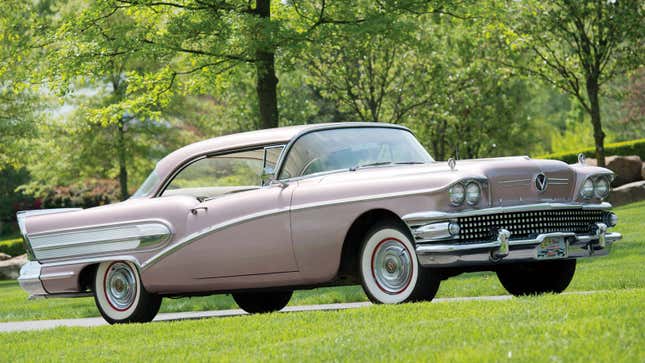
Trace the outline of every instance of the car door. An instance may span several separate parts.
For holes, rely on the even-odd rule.
[[[187,217],[187,226],[189,230],[205,234],[190,249],[188,259],[194,263],[192,267],[194,278],[217,278],[276,273],[291,272],[298,271],[291,239],[289,210],[293,187],[289,186],[283,188],[277,185],[273,185],[236,193],[206,201],[198,205]]]
[[[186,212],[186,231],[187,235],[176,250],[164,262],[166,268],[179,271],[179,275],[189,279],[219,279],[223,278],[298,271],[291,239],[289,211],[293,187],[275,184],[262,186],[262,175],[264,167],[274,165],[282,149],[274,146],[262,147],[214,155],[196,160],[181,171],[169,184],[162,196],[187,195],[197,198],[200,202]]]

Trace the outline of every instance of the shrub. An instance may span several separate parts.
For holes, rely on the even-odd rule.
[[[605,146],[605,155],[609,156],[612,155],[637,155],[641,157],[641,159],[645,160],[645,138],[636,140],[607,144]],[[574,152],[558,153],[544,155],[537,158],[543,159],[554,159],[563,161],[569,163],[573,163],[577,162],[577,155],[582,152],[585,156],[590,158],[595,157],[595,148],[588,148],[586,149],[582,149]]]
[[[43,208],[64,208],[75,207],[88,208],[108,204],[119,201],[120,192],[118,182],[108,179],[90,179],[67,186],[60,186],[45,190],[42,196],[42,200]]]
[[[25,253],[24,244],[23,246],[22,238],[16,238],[7,240],[3,241],[0,241],[0,252],[7,254],[13,257],[21,255]]]

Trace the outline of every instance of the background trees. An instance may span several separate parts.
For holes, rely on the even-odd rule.
[[[605,137],[601,119],[601,100],[602,88],[615,77],[642,65],[643,15],[643,6],[637,2],[612,0],[607,1],[593,0],[561,0],[553,2],[533,1],[509,1],[503,3],[503,9],[495,9],[493,15],[497,20],[503,34],[504,41],[513,52],[526,51],[521,57],[514,57],[517,61],[512,65],[561,89],[576,98],[590,117],[593,128],[597,160],[600,167],[605,165],[604,141]]]
[[[601,158],[603,143],[645,136],[643,113],[643,7],[635,1],[501,1],[371,0],[342,1],[260,0],[100,0],[10,0],[0,3],[0,169],[10,170],[0,176],[26,194],[41,197],[67,186],[104,184],[110,197],[126,198],[164,154],[190,142],[223,134],[267,127],[315,122],[360,121],[396,122],[411,127],[436,159],[526,154],[533,155],[595,146]]]

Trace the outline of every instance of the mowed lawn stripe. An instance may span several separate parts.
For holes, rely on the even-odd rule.
[[[9,361],[40,360],[91,361],[195,361],[199,360],[240,361],[447,361],[455,360],[482,361],[516,360],[537,362],[582,361],[645,362],[645,289],[630,289],[577,295],[549,295],[498,301],[470,301],[443,303],[423,303],[392,306],[373,306],[353,310],[272,314],[186,321],[87,328],[59,328],[47,331],[0,334],[0,354]]]

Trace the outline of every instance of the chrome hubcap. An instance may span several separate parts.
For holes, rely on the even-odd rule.
[[[372,265],[374,277],[379,287],[385,292],[391,294],[396,294],[401,292],[409,285],[412,275],[412,259],[408,250],[402,243],[396,240],[386,240],[378,245],[373,255]]]
[[[107,273],[105,282],[106,296],[112,306],[119,310],[124,310],[130,307],[134,301],[136,293],[136,279],[133,271],[127,264],[119,262],[112,265],[109,269]]]

